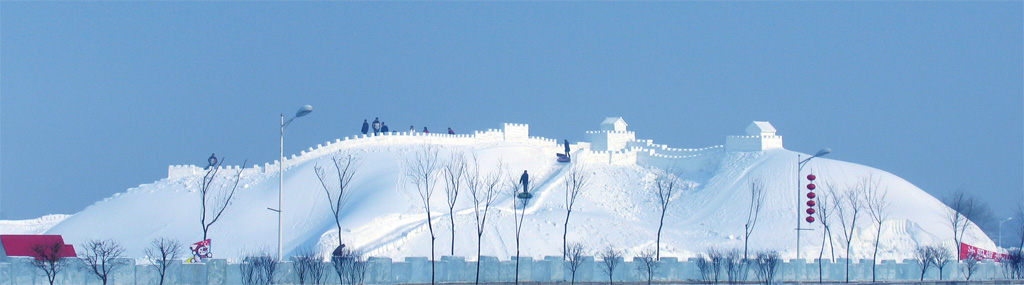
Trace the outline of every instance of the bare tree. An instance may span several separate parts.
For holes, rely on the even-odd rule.
[[[292,257],[293,259],[293,267],[299,280],[299,284],[305,284],[307,280],[314,284],[322,284],[323,278],[327,269],[326,263],[312,250],[307,248],[300,251],[298,255]]]
[[[64,246],[64,243],[56,240],[52,242],[35,244],[32,248],[33,259],[30,261],[32,266],[44,272],[50,285],[53,285],[58,274],[67,268],[67,259],[61,256],[61,250]]]
[[[104,285],[108,282],[111,273],[119,267],[126,265],[126,264],[117,260],[122,257],[124,250],[123,246],[115,240],[88,240],[84,245],[84,252],[82,258],[90,272],[100,279]]]
[[[576,242],[568,244],[568,251],[562,254],[566,257],[566,261],[565,266],[570,270],[571,274],[571,284],[574,284],[577,271],[580,269],[583,263],[583,258],[586,251],[585,246],[581,243]]]
[[[259,252],[247,254],[239,265],[241,280],[242,284],[260,284],[264,285],[273,283],[277,267],[279,264],[277,258],[266,252]]]
[[[878,249],[881,238],[882,225],[887,219],[889,215],[889,208],[891,203],[886,199],[888,188],[882,188],[879,181],[870,176],[860,181],[860,188],[864,191],[865,205],[869,215],[874,223],[876,231],[874,246],[872,256],[872,282],[876,281],[876,270]]]
[[[218,175],[221,169],[221,166],[226,159],[222,159],[220,162],[207,168],[200,185],[200,189],[201,206],[200,219],[203,235],[202,241],[208,239],[208,234],[211,226],[219,220],[223,213],[230,203],[241,179],[242,171],[248,160],[246,160],[242,163],[243,168],[239,168],[235,176],[234,181],[226,181],[226,184],[216,185]],[[228,184],[233,184],[230,188],[222,187]]]
[[[818,218],[817,221],[822,224],[822,242],[819,253],[818,259],[822,260],[825,247],[825,242],[828,241],[830,250],[830,259],[834,261],[834,247],[830,225],[830,219],[835,209],[833,205],[833,201],[838,204],[842,201],[834,198],[836,195],[834,186],[829,182],[823,182],[824,186],[820,192],[819,190],[814,199],[817,209],[816,214]],[[818,262],[818,269],[819,283],[823,282],[823,262]]]
[[[765,183],[759,179],[752,179],[750,191],[751,196],[750,203],[748,207],[748,214],[746,222],[744,225],[745,234],[744,235],[744,244],[743,259],[748,259],[748,247],[749,239],[756,225],[760,211],[765,199],[765,191],[764,193]]]
[[[758,277],[766,284],[771,284],[775,277],[778,266],[781,261],[780,254],[776,251],[759,252],[756,257],[757,273]]]
[[[418,151],[413,158],[407,161],[405,175],[415,187],[419,196],[427,216],[426,222],[428,226],[431,239],[431,284],[435,283],[435,244],[436,236],[432,226],[432,216],[430,200],[435,189],[435,183],[437,182],[440,165],[438,159],[438,148],[425,145],[422,150]]]
[[[472,163],[468,168],[466,175],[466,186],[470,192],[473,200],[475,223],[476,221],[477,251],[476,276],[475,283],[479,285],[480,264],[482,236],[483,235],[490,207],[498,195],[501,182],[505,174],[502,172],[504,168],[503,163],[499,160],[497,170],[489,174],[485,177],[482,176],[477,158],[474,153]]]
[[[638,256],[634,257],[634,262],[636,265],[636,269],[638,273],[642,276],[646,277],[647,283],[649,285],[651,284],[653,277],[657,270],[659,266],[659,264],[654,252],[649,249],[647,249],[640,252]]]
[[[451,255],[454,255],[455,241],[455,232],[454,209],[467,167],[467,161],[464,153],[458,152],[452,152],[448,160],[443,166],[446,185],[445,190],[449,211],[449,216],[451,224]]]
[[[520,242],[522,227],[525,216],[525,211],[529,201],[529,199],[522,199],[522,207],[521,211],[516,206],[516,200],[519,199],[518,195],[523,186],[517,178],[512,175],[507,175],[506,184],[509,190],[508,191],[512,199],[512,210],[514,214],[516,247],[516,258],[515,279],[515,283],[518,284],[519,278]],[[535,187],[534,178],[530,177],[527,183],[531,189],[525,189],[526,192],[532,192]],[[510,174],[511,172],[507,171],[503,172]]]
[[[160,278],[159,284],[164,284],[167,271],[169,267],[181,258],[183,250],[182,244],[176,240],[168,238],[159,238],[153,240],[148,248],[145,249],[145,253],[148,257],[155,265]]]
[[[1024,264],[1024,252],[1019,248],[1009,249],[1007,255],[999,262],[1003,266],[1003,270],[1004,276],[1008,279],[1017,279],[1021,278],[1022,274],[1022,264]]]
[[[855,187],[849,188],[840,196],[833,200],[833,204],[835,207],[835,212],[838,216],[843,233],[843,240],[846,252],[845,267],[845,274],[846,282],[849,282],[849,263],[851,258],[850,254],[852,239],[854,236],[858,218],[861,212],[864,208],[863,193],[860,188]]]
[[[962,190],[958,190],[953,194],[945,199],[945,203],[948,207],[946,218],[954,233],[954,244],[957,250],[957,257],[961,255],[960,249],[964,234],[971,223],[971,222],[967,217],[972,216],[975,209],[975,204],[974,199],[970,197]]]
[[[622,257],[620,252],[610,246],[600,253],[600,257],[602,258],[602,262],[600,265],[601,270],[607,274],[609,279],[609,284],[613,284],[613,277],[614,269],[616,268],[620,261],[619,259]]]
[[[314,171],[320,183],[321,187],[326,194],[336,225],[338,232],[338,248],[344,247],[342,240],[342,228],[340,222],[341,212],[348,200],[351,193],[350,184],[356,173],[360,158],[347,153],[341,157],[335,156],[331,158],[336,174],[331,177],[327,174],[325,169],[317,164],[314,167]]]
[[[918,246],[915,251],[914,255],[914,259],[918,261],[921,265],[921,275],[920,280],[923,281],[923,278],[928,268],[932,265],[934,260],[933,256],[935,252],[931,248],[930,246]]]
[[[979,267],[982,256],[975,252],[966,253],[966,258],[963,262],[964,266],[961,271],[964,274],[967,281],[970,281],[971,277],[976,273]]]
[[[725,256],[722,251],[717,250],[713,248],[710,248],[707,254],[710,261],[711,272],[713,277],[714,283],[718,283],[720,279],[720,274],[722,271],[725,260]]]
[[[364,258],[362,252],[345,249],[341,254],[332,257],[332,264],[339,276],[339,280],[341,284],[345,284],[346,281],[350,284],[362,284],[364,280],[367,269],[367,262]]]
[[[568,257],[566,255],[569,251],[567,240],[567,234],[569,219],[573,209],[573,207],[578,196],[589,183],[590,179],[583,164],[573,164],[573,165],[569,172],[565,177],[564,181],[565,189],[565,196],[566,216],[563,228],[563,259]]]
[[[730,284],[734,284],[738,281],[742,281],[745,277],[746,269],[745,271],[746,260],[742,258],[738,250],[730,250],[725,253],[723,261],[723,265],[725,268],[727,275],[727,279]]]
[[[655,170],[654,186],[655,188],[659,205],[660,213],[659,225],[656,240],[655,258],[660,260],[660,237],[663,229],[664,219],[672,197],[675,188],[679,182],[678,177],[668,171],[659,170]]]
[[[939,270],[939,280],[942,280],[943,271],[945,266],[951,261],[953,256],[948,248],[940,246],[933,246],[929,249],[933,251],[932,258],[932,264],[936,266]]]
[[[717,284],[717,280],[712,279],[714,278],[712,271],[712,264],[710,256],[698,256],[696,263],[696,265],[703,281],[710,284],[713,280]]]

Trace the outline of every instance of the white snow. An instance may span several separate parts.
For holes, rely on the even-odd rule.
[[[403,162],[426,143],[442,147],[441,158],[456,150],[478,156],[483,172],[495,171],[499,160],[506,164],[516,179],[525,168],[539,184],[527,209],[521,244],[522,255],[536,257],[560,255],[562,230],[565,217],[563,176],[570,165],[555,162],[555,153],[563,152],[562,146],[521,141],[501,141],[475,144],[449,143],[436,137],[405,140],[371,137],[340,142],[345,146],[285,168],[283,212],[284,248],[286,257],[307,248],[329,253],[337,244],[337,233],[327,200],[314,173],[314,165],[330,166],[330,156],[346,153],[362,158],[351,187],[352,195],[342,214],[342,236],[348,245],[373,255],[399,259],[412,256],[430,256],[430,236],[426,224],[426,217],[414,187],[403,180]],[[795,257],[797,219],[803,219],[804,199],[797,196],[796,153],[782,148],[755,152],[721,152],[709,166],[680,174],[693,189],[677,192],[665,219],[661,255],[688,258],[711,247],[742,250],[750,179],[761,179],[767,182],[766,204],[750,242],[751,250],[779,250],[785,257]],[[187,244],[201,240],[198,186],[202,174],[165,179],[131,189],[98,202],[71,216],[54,215],[28,221],[0,221],[0,234],[61,234],[70,244],[80,244],[89,239],[116,239],[126,247],[128,256],[139,257],[154,238],[171,237]],[[611,165],[586,159],[590,152],[574,150],[573,163],[583,164],[593,179],[575,206],[569,222],[568,240],[582,242],[593,252],[609,246],[624,250],[627,258],[654,246],[659,214],[652,189],[653,172],[639,165]],[[890,219],[883,225],[880,259],[908,259],[917,245],[941,244],[952,248],[952,229],[942,220],[948,208],[929,194],[891,173],[865,166],[818,157],[807,164],[802,174],[812,173],[844,190],[870,175],[886,188],[892,205]],[[250,172],[243,176],[238,192],[222,218],[211,227],[212,251],[217,258],[235,258],[246,252],[260,250],[275,253],[277,246],[277,215],[266,207],[278,207],[278,172]],[[492,209],[482,241],[482,254],[507,259],[516,253],[510,194],[503,192]],[[456,242],[455,254],[475,261],[476,243],[472,205],[467,190],[461,192],[455,212]],[[437,257],[451,254],[451,235],[443,182],[439,180],[432,205]],[[859,218],[851,252],[854,259],[870,258],[875,230],[866,213]],[[802,224],[814,230],[802,232],[801,258],[817,258],[823,235],[820,224]],[[971,227],[965,236],[965,242],[990,250],[996,247],[977,227]],[[842,253],[840,234],[834,235],[836,254]],[[221,177],[229,177],[233,171],[224,170]],[[215,184],[229,186],[225,179]]]

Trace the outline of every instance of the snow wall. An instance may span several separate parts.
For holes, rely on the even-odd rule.
[[[389,258],[370,257],[368,263],[364,284],[430,283],[431,265],[426,257],[411,257],[396,263]],[[241,284],[240,265],[221,259],[210,259],[206,263],[174,264],[169,268],[165,282],[169,284]],[[549,256],[540,261],[525,257],[520,259],[519,281],[546,282],[570,281],[571,274],[561,257]],[[0,263],[0,284],[48,284],[46,277],[25,258],[17,258],[7,263]],[[653,281],[702,281],[695,259],[680,261],[672,257],[667,257],[658,262]],[[436,264],[436,282],[474,282],[477,262],[468,262],[462,257],[443,256]],[[109,284],[157,284],[160,280],[154,265],[136,265],[132,259],[122,259],[118,261],[132,266],[123,266],[112,272]],[[915,260],[881,260],[877,267],[877,281],[914,281],[920,278],[920,264]],[[818,281],[818,263],[800,259],[781,261],[776,271],[776,281]],[[481,282],[514,282],[515,260],[500,261],[496,258],[483,256],[481,266]],[[84,263],[74,259],[67,270],[58,275],[55,284],[102,284],[97,277],[84,269]],[[603,262],[592,257],[584,257],[582,265],[577,271],[575,279],[579,282],[600,282],[608,280],[608,275],[601,268]],[[638,262],[620,260],[614,271],[613,277],[616,282],[646,281],[646,275],[637,270]],[[999,263],[985,261],[980,263],[970,280],[1003,280],[1005,275]],[[845,281],[845,260],[840,259],[833,263],[827,259],[822,261],[824,281]],[[274,284],[297,284],[298,280],[292,262],[281,262],[277,267]],[[871,260],[860,260],[850,262],[850,280],[871,281]],[[943,268],[942,280],[965,280],[965,265],[952,263]],[[339,284],[337,275],[329,264],[324,283]],[[932,266],[925,275],[925,280],[939,280],[939,270]],[[752,281],[757,280],[754,268],[747,271],[745,280]],[[723,267],[718,279],[724,283],[727,275]]]

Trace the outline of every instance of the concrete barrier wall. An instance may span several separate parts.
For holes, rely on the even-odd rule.
[[[389,258],[372,257],[367,260],[368,264],[364,284],[430,283],[431,264],[426,257],[410,257],[400,261],[393,261]],[[221,259],[211,259],[204,263],[190,264],[175,264],[170,267],[164,284],[241,284],[240,265]],[[568,281],[572,274],[560,257],[549,256],[538,260],[527,257],[520,258],[519,281],[551,282]],[[28,258],[12,258],[10,262],[0,263],[0,284],[48,284],[42,271],[32,266]],[[474,282],[476,275],[476,262],[460,257],[443,256],[435,265],[435,281],[440,282]],[[681,260],[667,256],[659,262],[653,279],[657,281],[698,281],[702,278],[694,259]],[[136,264],[133,259],[120,259],[126,265],[117,269],[111,276],[109,284],[158,284],[159,278],[156,265]],[[911,281],[920,279],[920,265],[914,260],[897,261],[883,260],[877,266],[877,281]],[[789,260],[781,263],[777,269],[776,280],[795,281],[817,281],[819,264],[815,261],[799,260]],[[481,257],[481,282],[509,282],[515,279],[516,260],[501,261],[494,257]],[[56,284],[101,284],[100,280],[87,270],[79,259],[69,260],[67,269],[58,275]],[[585,257],[582,265],[576,274],[576,281],[602,282],[608,280],[608,276],[601,268],[603,262],[592,257]],[[614,281],[645,281],[646,276],[637,271],[637,262],[621,260],[613,273]],[[821,261],[823,280],[828,281],[845,281],[845,260],[840,259],[835,262],[828,260]],[[1000,264],[987,261],[981,263],[971,280],[999,280],[1005,278]],[[858,260],[850,263],[850,280],[871,281],[871,260]],[[298,280],[292,262],[282,262],[277,266],[275,283],[297,284]],[[948,264],[943,271],[943,280],[964,280],[964,264]],[[338,284],[338,276],[329,265],[324,282]],[[937,280],[939,271],[933,267],[928,270],[924,280]],[[750,268],[744,280],[756,280],[755,268]],[[719,279],[724,283],[727,279],[723,268]]]

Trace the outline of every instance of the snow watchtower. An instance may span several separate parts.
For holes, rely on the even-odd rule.
[[[770,149],[779,149],[783,148],[783,142],[781,136],[776,135],[776,130],[768,121],[754,121],[745,129],[746,135],[742,136],[728,136],[726,139],[726,151],[741,151],[745,152],[756,151],[760,151]]]
[[[591,142],[591,148],[595,151],[617,151],[625,149],[628,142],[635,141],[636,137],[634,132],[628,131],[626,129],[628,125],[621,117],[608,117],[600,124],[600,131],[588,131],[587,134]]]

